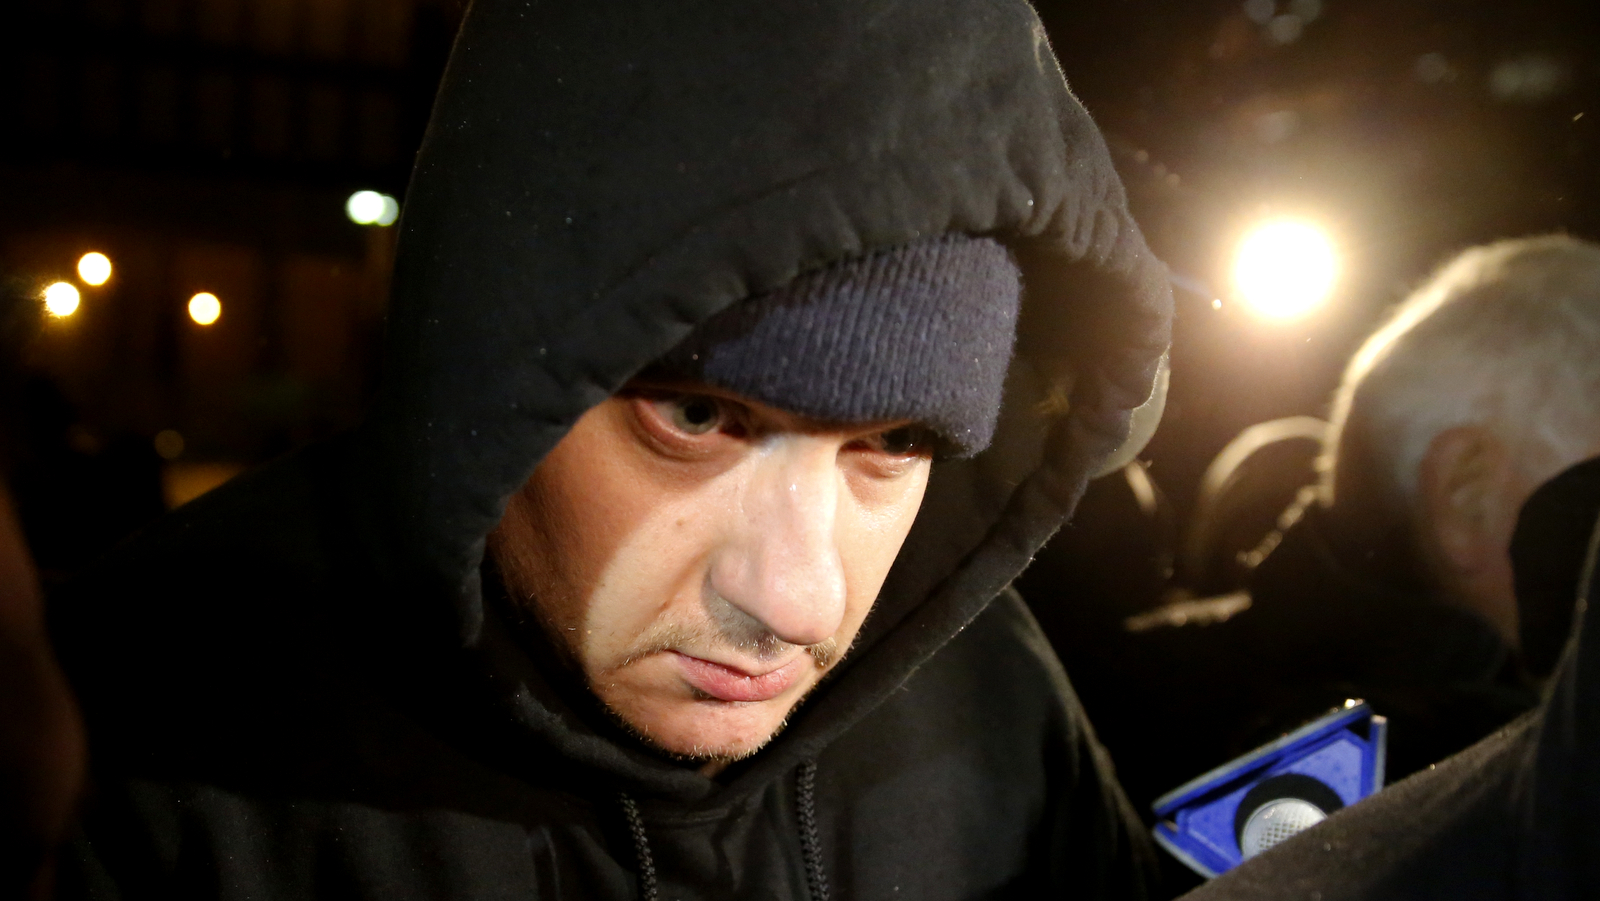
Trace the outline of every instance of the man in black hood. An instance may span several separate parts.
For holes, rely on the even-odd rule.
[[[1165,271],[1143,245],[1098,132],[1065,85],[1036,17],[1022,1],[546,5],[485,0],[466,15],[406,199],[380,400],[360,431],[278,462],[188,506],[131,543],[56,603],[51,627],[90,728],[94,794],[61,873],[65,895],[94,897],[953,898],[1008,896],[1141,897],[1147,848],[1046,642],[1007,584],[1070,512],[1090,476],[1127,447],[1132,411],[1150,398],[1171,323]]]

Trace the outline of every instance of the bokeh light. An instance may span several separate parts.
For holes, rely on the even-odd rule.
[[[357,224],[387,226],[395,223],[399,212],[398,202],[392,196],[369,190],[354,192],[347,200],[345,209],[348,217]]]
[[[1333,242],[1321,228],[1303,220],[1279,219],[1263,223],[1250,230],[1240,243],[1233,267],[1233,280],[1238,295],[1251,310],[1268,319],[1283,320],[1302,316],[1322,304],[1330,294],[1338,274],[1338,261]]]
[[[112,267],[111,262],[107,256],[99,252],[90,252],[83,255],[77,263],[77,271],[84,283],[93,286],[99,286],[105,284],[112,275]]]
[[[219,300],[214,294],[207,292],[201,292],[194,295],[188,303],[188,312],[192,320],[201,326],[208,326],[217,321],[221,313],[221,304]]]
[[[48,286],[44,291],[43,297],[46,309],[50,315],[60,318],[68,317],[75,313],[79,307],[80,301],[80,293],[72,284],[65,282],[57,282]]]
[[[183,454],[186,444],[185,440],[180,433],[172,429],[166,429],[159,432],[154,436],[153,443],[155,449],[159,456],[166,460],[175,460]]]

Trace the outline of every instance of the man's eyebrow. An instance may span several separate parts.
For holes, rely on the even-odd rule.
[[[867,430],[890,431],[902,428],[918,428],[937,435],[936,429],[928,423],[915,419],[851,420],[812,416],[796,412],[701,381],[683,379],[664,374],[652,375],[647,371],[634,377],[617,390],[616,394],[668,394],[701,395],[740,404],[757,412],[766,410],[775,411],[793,420],[796,430],[808,432],[825,432]]]
[[[666,375],[656,375],[640,374],[628,380],[616,393],[629,393],[650,392],[694,394],[737,400],[742,399],[737,395],[703,382]]]

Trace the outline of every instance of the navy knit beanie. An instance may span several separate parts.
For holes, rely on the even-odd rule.
[[[1014,341],[1020,294],[1020,273],[1006,248],[991,238],[950,234],[878,252],[799,277],[781,289],[746,300],[706,321],[650,369],[655,373],[700,381],[800,415],[834,421],[915,420],[938,432],[954,457],[971,456],[986,448],[993,436]]]

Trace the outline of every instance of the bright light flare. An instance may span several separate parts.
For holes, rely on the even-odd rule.
[[[105,284],[112,275],[112,264],[107,256],[99,252],[90,252],[83,255],[77,263],[77,271],[83,282],[91,286],[99,286]]]
[[[196,323],[203,326],[209,326],[217,321],[221,313],[221,304],[219,300],[214,294],[207,292],[201,292],[194,295],[188,303],[188,312],[191,319]]]
[[[357,224],[387,226],[395,223],[399,211],[398,202],[392,196],[369,190],[362,190],[352,194],[347,200],[345,209],[348,217]]]
[[[1306,221],[1281,219],[1257,225],[1240,243],[1233,269],[1234,284],[1242,300],[1257,314],[1269,319],[1286,320],[1304,315],[1322,304],[1330,294],[1338,273],[1338,259],[1332,241],[1323,230]]]
[[[54,317],[63,318],[73,315],[80,306],[80,293],[72,284],[65,282],[57,282],[48,286],[44,291],[43,298],[47,312]]]

